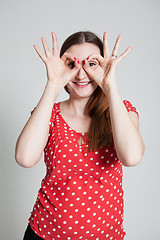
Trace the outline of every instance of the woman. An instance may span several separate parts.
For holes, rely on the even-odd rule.
[[[24,128],[18,139],[16,147],[16,160],[22,167],[32,167],[40,160],[44,149],[44,158],[47,169],[46,175],[42,182],[35,205],[29,219],[29,224],[24,237],[25,240],[34,239],[89,239],[124,239],[125,233],[123,226],[123,200],[122,177],[122,165],[127,166],[135,166],[141,161],[144,150],[144,144],[139,132],[139,116],[135,107],[127,100],[122,101],[116,83],[116,65],[130,52],[131,46],[119,56],[117,56],[121,35],[118,36],[112,53],[110,56],[108,45],[107,32],[104,33],[103,42],[92,32],[77,32],[67,38],[62,46],[60,54],[58,48],[56,34],[52,32],[53,46],[53,52],[50,51],[44,38],[42,38],[42,43],[44,48],[45,54],[41,52],[37,45],[34,45],[35,49],[46,66],[48,80],[43,94],[38,104]],[[55,103],[56,98],[60,93],[64,86],[69,95],[69,99],[63,102]]]

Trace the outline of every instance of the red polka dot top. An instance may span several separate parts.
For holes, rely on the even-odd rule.
[[[122,182],[122,164],[117,155],[114,146],[108,146],[104,148],[100,148],[96,151],[88,152],[88,145],[84,148],[85,142],[81,145],[77,142],[83,134],[72,129],[62,117],[60,109],[60,103],[55,103],[51,114],[49,136],[47,144],[44,150],[44,159],[47,170],[46,175],[42,181],[38,196],[29,220],[30,226],[35,233],[42,238],[48,240],[76,240],[80,239],[91,240],[101,240],[105,239],[122,240],[126,234],[123,227],[123,214],[124,210]],[[124,100],[127,111],[134,111],[139,116],[135,107],[128,101]]]

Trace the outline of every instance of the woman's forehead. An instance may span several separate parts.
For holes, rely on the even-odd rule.
[[[86,59],[89,55],[99,53],[100,55],[100,50],[98,46],[94,44],[90,43],[86,43],[85,41],[85,43],[73,45],[65,51],[69,53],[71,53],[75,58],[76,56],[79,60],[83,60]]]

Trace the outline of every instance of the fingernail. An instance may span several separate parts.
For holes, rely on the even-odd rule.
[[[77,62],[79,65],[79,60]]]
[[[78,58],[74,57],[74,61],[75,60]]]
[[[87,60],[89,60],[89,57],[87,57]]]

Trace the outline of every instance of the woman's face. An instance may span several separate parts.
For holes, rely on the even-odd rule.
[[[78,45],[74,45],[67,49],[66,53],[67,52],[71,54],[78,60],[81,67],[76,76],[72,79],[70,81],[67,85],[68,88],[70,92],[70,96],[78,97],[83,98],[89,98],[95,90],[96,89],[98,85],[96,82],[89,78],[88,74],[87,73],[83,68],[84,60],[86,60],[87,59],[89,55],[96,54],[96,53],[100,54],[100,50],[99,47],[91,43],[86,43],[87,42]],[[89,62],[90,67],[92,68],[96,68],[98,65],[99,64],[97,60],[95,59],[91,59],[93,60]],[[73,68],[74,67],[74,63],[72,60],[68,59],[66,63],[69,68]]]

